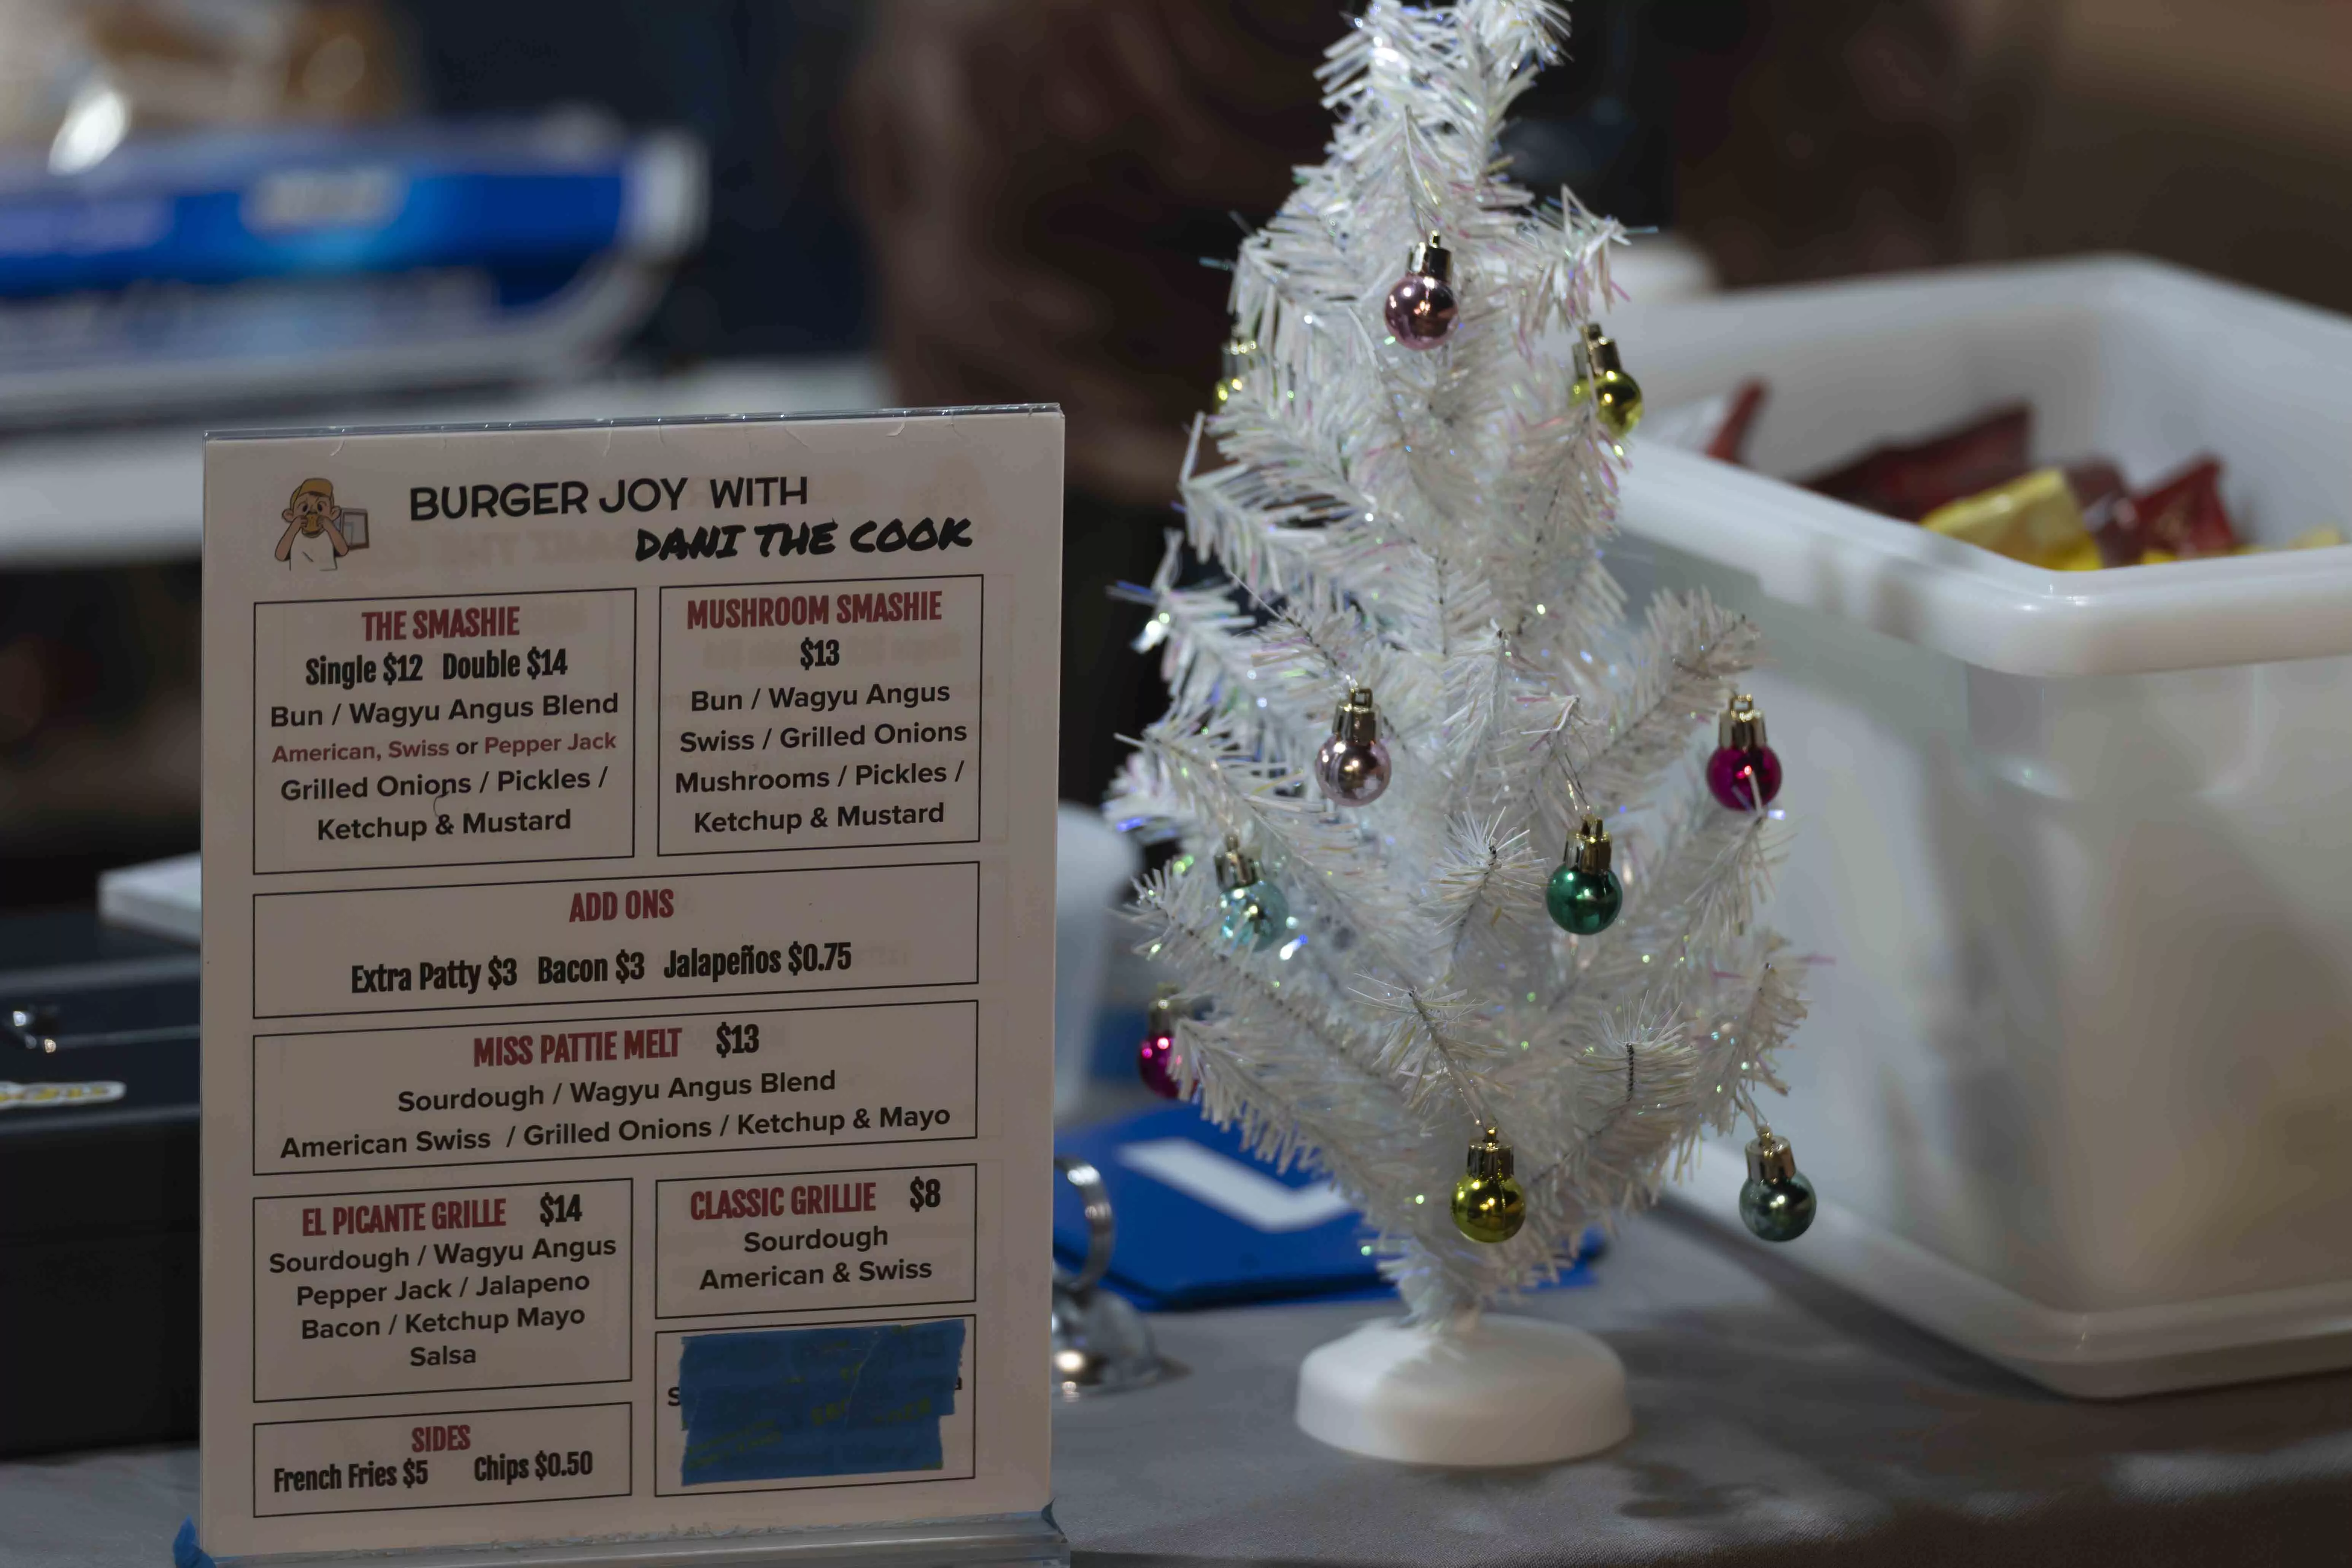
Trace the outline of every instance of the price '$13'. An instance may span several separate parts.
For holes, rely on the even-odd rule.
[[[800,668],[804,670],[814,668],[838,667],[842,661],[839,639],[828,638],[804,637],[800,642]]]

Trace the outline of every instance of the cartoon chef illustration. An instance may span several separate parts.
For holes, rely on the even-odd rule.
[[[305,479],[294,489],[282,517],[286,526],[276,546],[274,558],[295,570],[337,571],[339,559],[352,548],[341,528],[345,513],[336,503],[332,483],[327,479],[315,477]]]

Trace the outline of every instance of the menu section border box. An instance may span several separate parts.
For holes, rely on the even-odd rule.
[[[366,1163],[263,1170],[261,1153],[260,1082],[251,1053],[247,1054],[248,1121],[254,1139],[251,1175],[267,1178],[416,1170],[451,1171],[512,1164],[661,1157],[658,1150],[617,1153],[609,1150],[566,1154],[541,1148],[490,1159],[455,1161],[445,1159],[399,1163]],[[971,1095],[976,1109],[980,1100],[979,1001],[973,997],[902,1002],[851,1002],[797,1006],[667,1011],[647,1016],[679,1018],[728,1017],[748,1012],[800,1014],[869,1012],[902,1008],[955,1008],[969,1013],[971,1039]],[[697,1152],[776,1154],[975,1142],[981,1137],[976,1112],[965,1131],[880,1136],[842,1142],[742,1145]],[[467,1027],[464,1024],[397,1024],[323,1030],[257,1031],[253,1037],[256,1048],[263,1040],[299,1041],[338,1036],[435,1032]],[[636,1019],[616,1016],[608,1019],[566,1019],[563,1023],[611,1022],[621,1025]]]
[[[515,1392],[537,1389],[618,1385],[632,1383],[636,1375],[635,1352],[636,1347],[635,1176],[583,1177],[569,1180],[456,1184],[440,1187],[372,1189],[330,1192],[290,1192],[258,1194],[248,1199],[248,1237],[258,1232],[260,1205],[337,1198],[380,1199],[422,1194],[442,1194],[567,1186],[619,1185],[625,1188],[625,1247],[619,1262],[626,1287],[622,1292],[627,1313],[622,1348],[625,1369],[621,1375],[516,1384],[459,1384],[395,1391],[366,1390],[352,1393],[264,1395],[260,1393],[260,1319],[257,1282],[264,1258],[257,1245],[250,1248],[256,1288],[248,1301],[250,1400],[256,1406],[456,1394]]]
[[[253,1483],[258,1489],[263,1472],[260,1458],[261,1433],[268,1428],[311,1427],[336,1424],[393,1420],[423,1423],[446,1423],[461,1417],[566,1412],[622,1411],[625,1479],[618,1490],[568,1494],[559,1499],[516,1499],[507,1501],[475,1500],[439,1503],[392,1503],[356,1507],[276,1510],[260,1507],[257,1489],[254,1518],[303,1518],[322,1515],[499,1506],[558,1506],[583,1500],[635,1496],[635,1406],[627,1401],[546,1406],[516,1406],[487,1411],[423,1412],[319,1417],[302,1420],[255,1422],[249,1432]]]
[[[428,1005],[269,1011],[261,1005],[259,954],[265,950],[259,929],[263,906],[306,899],[338,900],[404,892],[463,894],[490,888],[552,889],[592,883],[604,889],[690,879],[825,877],[856,870],[969,872],[972,917],[969,969],[961,977],[724,993],[728,999],[835,994],[860,991],[927,990],[980,984],[980,926],[983,891],[981,862],[975,858],[720,871],[667,871],[570,878],[517,879],[466,882],[411,883],[378,887],[322,889],[253,894],[248,903],[249,951],[256,958],[248,981],[251,990],[250,1017],[256,1020],[385,1016],[423,1013],[509,1011],[520,1008],[581,1007],[645,1001],[685,1001],[714,996],[707,985],[686,991],[635,991],[624,997],[530,998],[507,1003],[483,1002],[471,998]]]
[[[899,1309],[977,1304],[979,1271],[980,1166],[971,1161],[837,1170],[818,1170],[781,1173],[721,1173],[703,1176],[656,1178],[653,1185],[653,1278],[655,1299],[654,1320],[663,1322],[773,1316],[797,1319],[804,1314],[866,1310],[896,1311]],[[912,1172],[937,1171],[951,1167],[972,1173],[973,1195],[971,1220],[972,1290],[964,1295],[927,1300],[885,1301],[862,1307],[830,1304],[797,1309],[776,1307],[750,1308],[726,1311],[685,1312],[665,1310],[662,1302],[661,1190],[663,1186],[797,1181],[831,1176],[881,1176]]]
[[[260,865],[260,789],[257,778],[249,804],[251,874],[257,877],[289,877],[399,870],[429,870],[516,865],[573,863],[590,860],[632,861],[637,857],[639,721],[638,650],[639,589],[635,586],[573,589],[524,589],[456,595],[403,595],[398,601],[403,605],[447,601],[600,595],[627,595],[630,605],[629,670],[622,690],[629,710],[630,733],[626,756],[614,764],[626,777],[630,847],[625,852],[518,857],[475,860],[373,863],[348,868],[295,868],[268,870]],[[251,605],[255,670],[258,672],[261,611],[277,608],[304,609],[334,605],[382,603],[379,595],[359,595],[331,599],[259,600]],[[247,752],[257,754],[260,741],[258,696],[248,718],[253,727]]]
[[[818,1322],[790,1322],[774,1326],[792,1329],[856,1328],[959,1321],[966,1325],[966,1355],[974,1372],[959,1392],[967,1398],[976,1448],[971,1464],[961,1470],[929,1474],[898,1472],[868,1479],[831,1481],[814,1478],[666,1487],[661,1468],[658,1435],[654,1447],[654,1496],[666,1497],[849,1489],[880,1486],[898,1487],[976,1479],[978,1473],[977,1435],[983,1428],[977,1391],[986,1380],[978,1315],[972,1312],[902,1316],[880,1309],[882,1316],[839,1319]],[[670,1330],[656,1331],[655,1364],[657,1370],[665,1362],[658,1342],[707,1335],[760,1331],[761,1324],[741,1324],[711,1330]]]
[[[986,574],[974,573],[924,573],[901,576],[734,583],[719,584],[665,584],[658,586],[655,613],[656,721],[655,741],[656,775],[654,795],[655,855],[663,859],[726,855],[802,854],[832,850],[879,848],[919,848],[982,842],[984,835],[986,788],[986,726],[984,721],[975,725],[973,746],[974,784],[973,788],[974,832],[959,837],[894,840],[858,839],[849,843],[816,844],[795,847],[676,849],[666,847],[659,770],[664,765],[667,709],[663,701],[667,637],[666,602],[671,594],[737,593],[764,589],[806,589],[824,592],[878,584],[954,581],[973,583],[980,598],[980,620],[973,676],[985,713],[986,622]]]

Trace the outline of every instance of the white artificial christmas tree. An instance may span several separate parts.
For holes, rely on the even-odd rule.
[[[1370,1452],[1478,1462],[1563,1456],[1622,1433],[1622,1379],[1605,1350],[1542,1338],[1499,1339],[1477,1309],[1556,1277],[1590,1227],[1646,1203],[1705,1131],[1745,1122],[1802,1009],[1791,972],[1753,915],[1774,855],[1778,766],[1760,752],[1760,725],[1732,737],[1771,779],[1718,799],[1696,764],[1756,647],[1752,628],[1704,599],[1659,598],[1637,624],[1601,559],[1637,394],[1605,339],[1586,336],[1622,231],[1563,193],[1538,202],[1504,179],[1497,137],[1513,100],[1563,46],[1564,13],[1541,0],[1473,0],[1431,9],[1374,0],[1321,68],[1336,126],[1327,158],[1239,252],[1219,410],[1197,427],[1181,489],[1186,539],[1223,576],[1181,584],[1175,543],[1150,592],[1146,646],[1164,645],[1167,717],[1148,729],[1113,791],[1108,815],[1148,837],[1181,841],[1140,890],[1137,915],[1182,988],[1174,1014],[1173,1082],[1262,1152],[1326,1172],[1367,1219],[1418,1338],[1326,1347],[1320,1394],[1345,1420],[1384,1421],[1383,1403],[1415,1380],[1413,1436],[1355,1441],[1306,1407],[1318,1384],[1311,1357],[1300,1419],[1316,1432]],[[1547,888],[1583,821],[1599,818],[1622,878],[1622,916],[1596,935],[1569,935],[1547,910]],[[1444,1436],[1507,1418],[1556,1428],[1489,1451]],[[1811,1215],[1784,1150],[1763,1133],[1767,1185]],[[1358,745],[1318,773],[1338,728]],[[1455,1188],[1484,1166],[1457,1224]]]

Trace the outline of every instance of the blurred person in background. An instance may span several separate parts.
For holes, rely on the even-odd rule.
[[[1058,401],[1067,416],[1061,795],[1085,802],[1099,798],[1128,736],[1157,716],[1157,689],[1129,641],[1136,615],[1108,597],[1113,583],[1148,581],[1160,559],[1188,426],[1220,369],[1229,276],[1203,262],[1233,255],[1245,228],[1269,217],[1288,189],[1290,165],[1312,159],[1327,127],[1312,72],[1340,23],[1336,7],[1315,0],[1217,5],[1191,0],[915,0],[883,6],[847,105],[846,144],[878,283],[881,337],[896,395],[912,405]]]
[[[1128,648],[1141,613],[1108,596],[1112,584],[1147,581],[1160,560],[1189,423],[1205,405],[1228,332],[1226,259],[1288,193],[1291,167],[1317,157],[1328,126],[1313,71],[1348,18],[1331,0],[885,0],[847,99],[845,138],[877,284],[880,341],[898,397],[913,405],[1058,401],[1068,417],[1061,792],[1066,799],[1099,799],[1129,736],[1157,715],[1162,697],[1146,658]],[[1960,103],[1950,34],[1935,5],[1839,0],[1771,5],[1732,0],[1587,0],[1574,6],[1570,61],[1540,77],[1507,147],[1521,182],[1541,195],[1570,184],[1586,203],[1636,227],[1679,224],[1738,283],[1934,263],[1952,255]]]
[[[655,373],[716,357],[857,353],[878,342],[901,402],[1059,401],[1070,414],[1062,794],[1097,800],[1130,734],[1160,710],[1149,661],[1127,650],[1140,614],[1106,593],[1158,563],[1188,422],[1207,405],[1226,331],[1224,260],[1288,191],[1290,165],[1318,156],[1326,132],[1313,68],[1348,16],[1335,0],[0,0],[0,146],[37,163],[206,120],[310,124],[592,108],[630,127],[685,126],[710,153],[710,227],[627,347],[625,361]],[[2352,8],[2266,0],[1574,0],[1569,58],[1540,77],[1506,144],[1519,180],[1696,245],[1729,286],[2120,246],[2169,258],[2339,310],[2352,305],[2352,221],[2338,83],[2352,62]],[[94,869],[194,847],[197,779],[194,566],[45,563],[0,577],[0,902],[87,900]],[[328,412],[312,403],[206,413],[216,425],[302,422]]]

